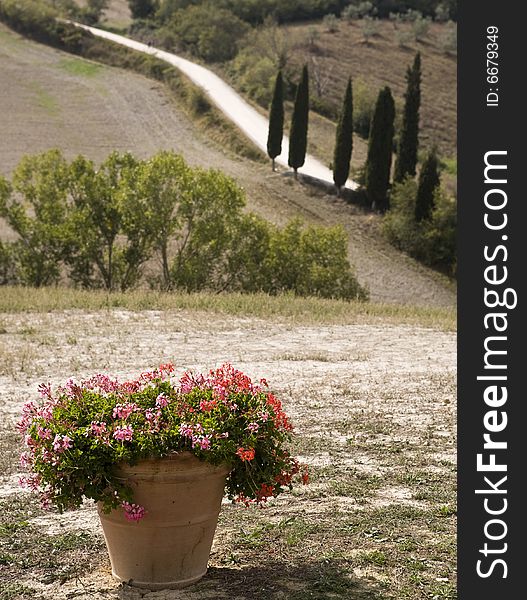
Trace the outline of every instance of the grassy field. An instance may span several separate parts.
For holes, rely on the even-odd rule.
[[[402,310],[397,316],[377,307],[351,306],[347,314],[338,303],[257,298],[245,303],[238,297],[185,299],[135,295],[109,303],[99,294],[66,294],[62,299],[57,291],[27,290],[14,301],[15,290],[8,290],[0,308],[0,594],[2,600],[26,599],[157,600],[309,600],[454,600],[456,582],[455,339],[451,318],[436,319]],[[57,385],[71,376],[78,379],[101,371],[124,379],[169,360],[175,363],[178,376],[186,369],[207,370],[228,360],[253,378],[265,377],[293,420],[297,434],[291,450],[310,467],[310,483],[269,503],[265,509],[247,509],[224,502],[206,577],[186,591],[144,593],[113,582],[95,507],[89,502],[79,511],[62,515],[42,510],[35,499],[17,487],[21,444],[13,427],[24,400],[35,397],[41,381]]]

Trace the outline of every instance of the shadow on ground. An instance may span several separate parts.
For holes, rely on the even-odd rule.
[[[182,590],[169,590],[154,592],[142,590],[123,584],[119,589],[119,599],[124,600],[196,600],[200,599],[215,600],[333,600],[337,599],[356,600],[385,600],[386,596],[375,582],[358,579],[351,575],[351,569],[342,561],[323,560],[295,566],[282,566],[275,562],[257,567],[239,568],[210,568],[207,574],[199,583]]]

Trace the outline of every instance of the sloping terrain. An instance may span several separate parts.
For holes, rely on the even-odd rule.
[[[455,304],[455,291],[445,279],[393,249],[379,234],[379,218],[315,189],[271,171],[269,166],[255,163],[235,156],[207,139],[206,133],[200,132],[174,102],[162,86],[141,76],[79,59],[42,45],[28,41],[0,25],[0,174],[9,175],[23,155],[59,146],[69,158],[81,153],[97,161],[103,160],[111,150],[129,151],[142,158],[162,149],[172,149],[183,154],[189,163],[221,169],[236,179],[247,192],[248,208],[281,225],[293,216],[301,216],[307,221],[320,224],[342,223],[349,235],[349,255],[361,282],[369,287],[372,300],[391,303],[448,306]],[[4,226],[1,235],[8,235]]]

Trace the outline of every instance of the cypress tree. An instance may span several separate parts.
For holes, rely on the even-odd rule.
[[[387,193],[389,185],[394,129],[395,107],[390,88],[386,85],[379,93],[371,123],[365,174],[365,183],[366,193],[372,207],[384,210],[388,209]]]
[[[405,94],[405,101],[402,128],[399,141],[393,181],[400,182],[408,175],[414,177],[416,173],[418,146],[419,120],[419,113],[421,94],[420,90],[421,76],[421,62],[420,53],[417,51],[414,61],[413,66],[408,68],[406,76],[407,82],[407,88]]]
[[[276,78],[269,118],[269,127],[267,145],[267,151],[269,156],[272,160],[272,169],[275,170],[275,158],[281,154],[282,148],[283,129],[284,119],[283,94],[283,85],[282,72],[279,71]]]
[[[438,159],[434,148],[427,156],[423,164],[419,175],[415,209],[415,221],[419,222],[430,218],[434,207],[434,195],[436,190],[440,184]]]
[[[309,106],[309,85],[308,70],[305,64],[302,73],[302,78],[296,92],[290,134],[288,163],[294,170],[296,180],[297,177],[297,169],[304,165],[307,146],[307,139]]]
[[[333,164],[333,179],[337,188],[337,195],[340,195],[340,189],[346,182],[348,178],[350,169],[350,162],[352,153],[353,143],[352,135],[353,131],[353,112],[352,89],[351,78],[349,78],[337,127]]]

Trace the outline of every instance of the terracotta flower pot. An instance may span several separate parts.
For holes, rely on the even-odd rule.
[[[192,584],[205,575],[229,468],[224,466],[216,467],[201,461],[188,451],[160,459],[140,461],[137,465],[119,465],[118,474],[134,489],[134,502],[146,508],[146,515],[140,521],[129,521],[121,508],[105,514],[99,505],[99,514],[112,566],[112,575],[117,581],[148,589],[180,588]]]

